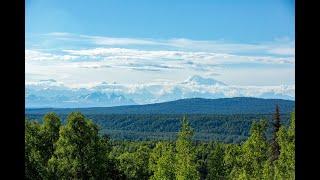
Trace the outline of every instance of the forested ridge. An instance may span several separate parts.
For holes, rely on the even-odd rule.
[[[279,105],[281,109],[282,113],[290,113],[294,107],[295,102],[291,100],[275,99],[268,99],[248,97],[235,97],[231,98],[225,98],[211,99],[197,98],[181,99],[173,101],[158,103],[139,105],[118,106],[108,107],[100,107],[78,108],[27,108],[25,113],[32,114],[44,114],[50,112],[56,112],[59,114],[68,114],[72,112],[78,111],[83,113],[87,115],[98,114],[266,114],[273,113],[275,105]]]
[[[90,119],[100,127],[100,133],[109,135],[112,139],[117,140],[172,140],[176,139],[178,131],[179,131],[181,118],[185,114],[87,114],[83,113],[86,117]],[[271,138],[272,129],[271,122],[272,124],[273,113],[268,114],[227,114],[229,115],[221,114],[187,114],[188,120],[194,131],[193,139],[203,141],[219,141],[227,143],[239,143],[245,140],[249,135],[251,123],[260,119],[266,119],[269,125],[267,129],[267,137]],[[44,114],[26,114],[27,119],[37,120],[37,121],[42,123]],[[287,126],[289,123],[290,113],[284,113],[286,114],[281,114],[282,124]],[[63,113],[61,114],[57,114],[61,119],[61,123],[66,123],[68,114]]]
[[[239,143],[226,143],[215,141],[197,141],[193,139],[195,132],[193,125],[189,122],[189,116],[181,116],[179,129],[176,139],[151,141],[121,141],[113,139],[105,133],[100,133],[100,127],[95,123],[79,112],[73,112],[68,115],[64,124],[56,113],[47,113],[41,122],[29,120],[25,120],[25,166],[27,179],[138,179],[156,179],[160,180],[167,179],[189,180],[194,179],[295,179],[295,113],[291,113],[288,125],[282,125],[282,116],[278,109],[274,114],[271,122],[265,119],[254,121],[250,124],[250,131],[247,138]],[[271,131],[271,138],[267,138],[268,127]]]

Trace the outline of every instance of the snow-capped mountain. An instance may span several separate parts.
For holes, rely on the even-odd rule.
[[[216,79],[208,78],[204,78],[198,75],[196,75],[189,77],[184,83],[188,84],[188,83],[192,84],[203,85],[208,85],[212,86],[214,85],[221,86],[225,86],[227,85],[223,83],[223,82],[215,80]]]
[[[132,105],[136,104],[133,100],[129,99],[128,99],[122,95],[118,95],[113,93],[112,94],[108,94],[99,92],[92,92],[92,93],[84,95],[79,96],[79,98],[78,98],[80,102],[88,104],[92,104],[94,106],[113,106],[128,105]]]
[[[105,107],[127,105],[156,103],[170,101],[187,98],[206,98],[213,99],[229,97],[250,97],[273,98],[294,100],[294,85],[286,86],[237,86],[227,85],[220,81],[211,78],[207,78],[195,75],[182,82],[169,83],[167,82],[160,82],[141,84],[120,84],[113,82],[112,83],[104,82],[88,87],[72,88],[65,85],[54,80],[48,80],[30,83],[26,83],[26,107]]]
[[[35,84],[30,84],[26,85],[26,96],[25,94],[26,107],[95,107],[99,106],[104,107],[126,105],[132,105],[137,104],[133,100],[129,99],[124,96],[120,94],[110,93],[106,93],[89,89],[83,88],[71,88],[63,86],[56,86],[56,84],[53,84],[45,86],[41,81],[39,84],[33,83]]]

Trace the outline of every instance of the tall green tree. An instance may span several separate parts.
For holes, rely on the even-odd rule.
[[[55,144],[59,138],[59,132],[61,125],[61,121],[57,114],[53,113],[48,113],[44,116],[43,120],[43,123],[41,127],[41,131],[43,143],[42,155],[43,155],[45,161],[47,162],[52,156],[54,152],[55,146]]]
[[[158,180],[170,180],[175,179],[175,170],[174,172],[175,163],[174,150],[172,145],[167,142],[158,142],[155,147],[150,154],[149,165],[150,170],[153,172],[151,179]]]
[[[53,154],[54,150],[54,145],[59,137],[59,129],[61,124],[60,120],[56,114],[52,113],[49,113],[44,116],[43,123],[41,124],[35,121],[26,120],[25,125],[26,129],[25,134],[25,150],[26,156],[25,154],[26,160],[25,159],[26,167],[26,178],[35,179],[44,179],[48,178],[47,164],[49,160]]]
[[[197,166],[195,156],[195,152],[192,143],[193,130],[192,130],[186,117],[183,117],[182,121],[182,125],[176,142],[176,167],[175,165],[176,173],[176,179],[181,180],[186,180],[193,179],[195,180],[200,178],[199,174],[197,170]]]
[[[25,175],[26,179],[42,179],[46,177],[46,168],[44,159],[42,155],[43,154],[41,150],[42,148],[41,129],[41,124],[35,121],[33,121],[25,120]]]
[[[253,123],[250,131],[250,135],[248,139],[241,145],[241,149],[240,153],[238,157],[234,157],[236,162],[233,162],[233,167],[229,177],[239,179],[247,177],[251,179],[263,179],[263,171],[264,165],[268,159],[270,152],[270,148],[267,142],[265,133],[267,126],[267,121],[261,119],[261,121]]]
[[[291,116],[290,122],[290,126],[288,128],[284,127],[281,127],[278,133],[278,139],[277,139],[280,146],[281,151],[279,157],[279,159],[275,161],[275,175],[277,179],[295,179],[295,112],[293,112]]]
[[[276,105],[275,113],[273,117],[274,122],[272,123],[273,125],[273,135],[271,144],[272,148],[271,162],[272,161],[274,161],[278,159],[280,152],[280,147],[277,141],[277,135],[279,130],[281,126],[280,117],[280,112],[279,107],[280,106]]]
[[[107,153],[106,146],[103,139],[98,135],[98,127],[91,121],[87,119],[79,112],[69,114],[66,125],[61,128],[59,132],[59,138],[56,144],[54,155],[49,161],[49,170],[51,173],[51,178],[68,179],[87,179],[91,178],[100,179],[106,179],[110,178],[108,174],[108,168]]]
[[[267,128],[267,122],[266,120],[262,120],[259,122],[254,122],[251,129],[251,134],[250,136],[242,146],[242,151],[243,155],[242,162],[247,173],[250,177],[257,178],[259,179],[263,173],[262,171],[264,164],[268,159],[269,158],[270,148],[268,143],[266,137],[265,133]]]

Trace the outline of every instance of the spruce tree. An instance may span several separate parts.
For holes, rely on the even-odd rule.
[[[281,148],[280,154],[278,160],[274,161],[275,167],[275,175],[277,179],[295,179],[295,112],[293,112],[291,116],[290,125],[288,128],[284,127],[281,127],[278,133],[278,139],[277,139]]]
[[[191,179],[195,180],[200,179],[199,173],[198,173],[197,169],[195,153],[192,143],[193,130],[191,128],[188,121],[187,121],[186,117],[183,117],[182,122],[182,126],[180,131],[178,135],[178,138],[176,142],[176,167],[175,165],[176,171],[176,179],[179,180],[187,180]]]
[[[253,178],[257,179],[261,179],[263,168],[264,163],[266,162],[268,158],[268,154],[270,150],[269,146],[268,145],[265,133],[267,128],[267,121],[265,120],[261,120],[261,121],[253,123],[250,132],[250,137],[246,140],[242,146],[242,166],[246,170],[246,174]]]
[[[274,122],[273,123],[273,135],[271,144],[272,148],[272,155],[271,160],[272,162],[278,159],[280,152],[280,147],[277,141],[277,134],[279,130],[281,125],[280,120],[280,112],[279,107],[280,106],[276,105],[275,113],[273,118]]]
[[[263,175],[263,168],[265,163],[268,159],[268,154],[270,150],[269,146],[266,139],[265,133],[267,126],[267,121],[263,120],[262,121],[254,122],[251,127],[250,134],[249,138],[241,145],[240,150],[241,151],[234,149],[232,153],[228,150],[226,153],[225,160],[227,166],[233,166],[229,176],[232,179],[262,179]],[[234,156],[229,156],[232,155]]]

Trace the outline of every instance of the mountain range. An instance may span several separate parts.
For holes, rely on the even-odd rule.
[[[158,103],[182,99],[195,98],[205,98],[212,99],[236,97],[252,97],[274,99],[279,99],[294,100],[294,95],[295,89],[294,85],[270,86],[240,86],[228,85],[223,82],[210,78],[202,77],[198,75],[194,75],[181,82],[157,82],[145,84],[121,84],[104,82],[84,87],[69,87],[52,79],[35,82],[26,84],[25,96],[26,108],[41,108],[45,107],[60,108],[73,108],[96,107],[107,107],[129,105],[138,105]]]

